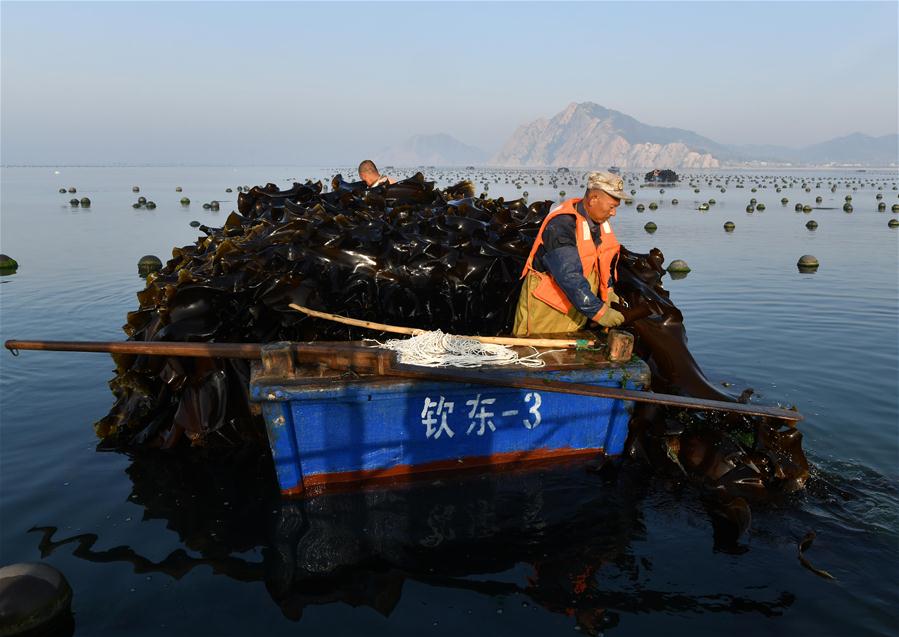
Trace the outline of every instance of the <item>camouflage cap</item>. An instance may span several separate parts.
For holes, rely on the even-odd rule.
[[[587,177],[587,190],[601,190],[620,200],[631,200],[630,196],[625,193],[623,180],[619,175],[608,172],[598,171],[589,173]]]

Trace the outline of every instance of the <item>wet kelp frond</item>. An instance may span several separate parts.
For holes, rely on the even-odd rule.
[[[685,411],[643,403],[636,405],[630,424],[628,451],[631,456],[645,459],[657,470],[698,480],[708,494],[709,506],[733,519],[736,528],[743,528],[743,518],[734,501],[744,498],[756,500],[775,494],[789,493],[803,488],[809,474],[809,466],[801,446],[802,435],[800,431],[772,418],[748,417],[732,413]],[[744,402],[753,391],[749,388],[737,399],[710,383],[689,350],[682,314],[672,302],[662,284],[664,256],[657,248],[646,254],[636,254],[622,247],[616,270],[615,292],[628,303],[624,313],[637,337],[635,351],[650,365],[653,391],[721,401]]]

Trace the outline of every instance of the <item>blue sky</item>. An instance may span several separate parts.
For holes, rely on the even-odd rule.
[[[16,3],[0,3],[2,70],[0,77],[0,160],[4,163],[266,163],[315,164],[350,162],[416,134],[448,133],[467,143],[494,152],[520,124],[557,113],[572,101],[593,101],[653,125],[686,128],[724,143],[803,145],[858,131],[877,136],[896,132],[899,85],[898,3],[775,2],[557,3],[299,3],[187,2]]]

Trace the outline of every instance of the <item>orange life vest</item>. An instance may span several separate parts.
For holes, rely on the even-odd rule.
[[[533,266],[533,261],[539,248],[543,243],[543,233],[548,222],[557,216],[566,214],[575,216],[576,244],[582,267],[584,277],[588,279],[594,270],[599,266],[599,295],[601,300],[605,302],[611,274],[620,246],[608,221],[600,224],[601,243],[598,248],[594,242],[587,219],[576,211],[576,207],[582,198],[573,198],[563,202],[548,213],[540,228],[529,256],[522,272],[521,279],[531,271],[540,278],[540,283],[534,291],[534,296],[564,314],[571,310],[572,304],[563,291],[554,280],[549,272],[538,272]]]

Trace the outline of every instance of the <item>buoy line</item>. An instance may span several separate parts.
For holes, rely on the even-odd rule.
[[[383,343],[374,339],[367,339],[381,347],[398,353],[398,363],[430,367],[479,367],[486,364],[497,365],[521,365],[526,367],[537,368],[545,366],[545,361],[540,357],[546,353],[565,350],[551,350],[540,352],[531,346],[535,353],[522,357],[508,346],[484,343],[474,339],[442,332],[442,330],[426,331],[407,339],[391,339]]]

